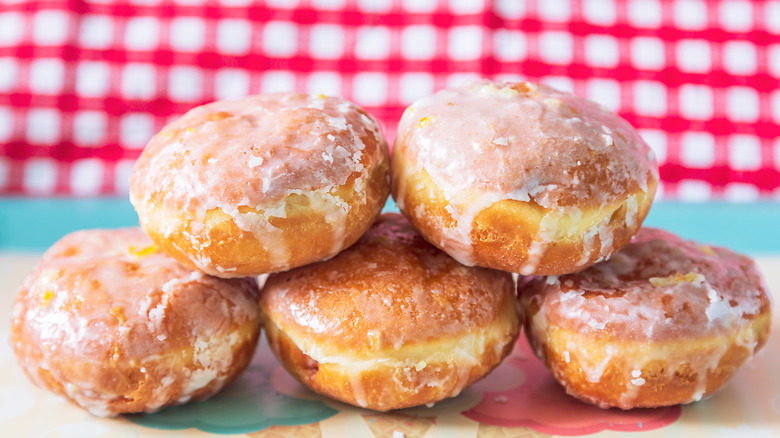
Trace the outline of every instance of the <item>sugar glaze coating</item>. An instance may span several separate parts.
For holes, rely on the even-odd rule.
[[[261,294],[260,304],[266,317],[266,332],[272,349],[285,367],[300,381],[315,391],[354,405],[382,411],[431,403],[457,394],[491,370],[511,351],[521,323],[510,273],[475,267],[465,267],[425,241],[400,214],[384,214],[357,243],[330,260],[270,276]]]
[[[597,264],[579,273],[555,277],[529,277],[520,282],[519,290],[524,307],[528,313],[527,334],[536,351],[572,395],[603,407],[616,406],[622,408],[662,406],[695,401],[720,389],[744,362],[765,344],[769,333],[770,299],[756,266],[750,259],[727,249],[696,244],[661,230],[642,228],[632,241],[608,261]]]
[[[149,142],[134,168],[131,179],[131,201],[138,212],[141,224],[154,240],[181,262],[210,274],[225,277],[247,276],[282,270],[331,256],[355,241],[370,225],[383,205],[389,190],[388,148],[377,122],[367,113],[346,99],[299,94],[271,94],[215,102],[195,108],[167,126]],[[296,240],[308,232],[308,246]]]
[[[209,397],[235,378],[249,363],[259,335],[259,312],[256,305],[257,285],[253,279],[220,279],[190,270],[158,251],[139,228],[117,230],[87,230],[67,235],[49,249],[35,268],[25,279],[14,305],[11,324],[11,343],[21,367],[37,385],[63,395],[99,417],[131,412],[151,412],[167,406]]]
[[[464,264],[486,266],[527,274],[559,274],[578,270],[607,257],[624,244],[642,222],[654,194],[658,177],[657,165],[651,149],[625,120],[593,103],[543,85],[530,83],[495,83],[480,80],[416,101],[406,110],[400,122],[393,152],[393,195],[400,208],[430,241]],[[507,231],[529,234],[522,238],[491,234],[489,224],[480,229],[480,221],[493,222],[485,213],[495,207],[494,216],[524,216],[520,224]],[[562,243],[573,246],[569,254],[559,256],[550,251]],[[497,241],[495,249],[481,251],[481,245]],[[501,251],[519,254],[512,261]],[[512,214],[500,212],[508,208],[518,210]]]

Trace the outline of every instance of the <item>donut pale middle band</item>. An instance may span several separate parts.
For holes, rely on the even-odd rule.
[[[389,157],[387,145],[377,122],[363,110],[341,98],[295,94],[272,94],[211,103],[194,109],[166,127],[149,142],[135,166],[131,178],[131,199],[144,229],[157,244],[183,264],[219,277],[241,277],[285,270],[333,256],[357,240],[379,213],[389,192]]]
[[[422,99],[408,107],[400,122],[392,156],[392,193],[401,210],[428,240],[464,264],[482,266],[524,274],[555,275],[578,271],[607,258],[625,244],[640,226],[648,211],[656,189],[658,170],[652,151],[625,120],[589,101],[530,82],[511,84],[475,82]]]
[[[346,403],[381,411],[432,403],[455,395],[493,369],[512,350],[521,322],[510,273],[461,265],[423,239],[400,214],[385,214],[357,243],[332,259],[270,276],[260,296],[269,344],[283,365],[300,381],[315,391]]]

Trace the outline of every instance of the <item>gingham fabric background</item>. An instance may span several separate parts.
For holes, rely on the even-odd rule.
[[[126,193],[129,171],[145,142],[171,118],[204,102],[254,93],[291,90],[340,95],[353,99],[380,119],[391,142],[402,110],[413,100],[472,77],[539,80],[605,104],[635,125],[660,156],[663,198],[689,200],[724,199],[749,200],[780,197],[780,1],[630,0],[454,0],[267,0],[262,6],[242,0],[22,1],[0,0],[0,195],[109,195]]]

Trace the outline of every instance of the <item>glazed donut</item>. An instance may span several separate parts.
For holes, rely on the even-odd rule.
[[[498,83],[474,82],[416,101],[403,113],[392,155],[392,194],[399,207],[426,239],[466,265],[476,265],[523,274],[554,275],[575,272],[609,256],[623,246],[638,229],[647,214],[657,186],[658,168],[652,151],[626,121],[591,102],[546,86],[527,82]]]
[[[356,406],[382,411],[432,403],[457,394],[493,369],[513,348],[521,323],[511,274],[483,268],[465,267],[425,241],[400,214],[384,214],[357,243],[332,259],[270,276],[259,297],[270,347],[281,363],[295,378],[316,392]]]
[[[243,277],[284,270],[333,256],[357,240],[378,215],[389,193],[389,156],[387,144],[376,121],[366,112],[343,98],[297,94],[272,94],[215,102],[195,108],[167,126],[151,139],[133,168],[130,184],[130,198],[138,214],[141,225],[158,246],[185,265],[219,277]]]
[[[248,365],[256,346],[260,329],[260,315],[256,304],[258,289],[255,279],[220,279],[189,270],[159,251],[139,228],[117,230],[87,230],[67,235],[51,247],[24,281],[13,307],[10,340],[18,362],[34,383],[64,396],[97,416],[111,416],[124,413],[151,412],[165,407],[211,396],[240,374]]]
[[[520,299],[527,314],[526,333],[531,345],[569,394],[581,400],[606,408],[658,407],[698,401],[722,388],[735,372],[766,343],[770,327],[770,303],[766,288],[756,267],[750,259],[726,249],[696,244],[661,230],[642,228],[630,243],[608,261],[593,266],[581,272],[557,277],[529,277],[519,282]]]

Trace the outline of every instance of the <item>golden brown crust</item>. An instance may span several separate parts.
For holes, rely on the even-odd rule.
[[[280,360],[293,375],[316,391],[349,403],[378,410],[394,409],[432,402],[455,395],[493,368],[510,351],[519,329],[519,313],[510,274],[483,268],[463,266],[426,242],[401,215],[385,213],[357,243],[332,259],[270,276],[261,294],[260,305],[267,320],[269,342]]]
[[[130,197],[142,226],[157,244],[183,264],[222,278],[252,276],[289,269],[332,256],[356,241],[379,214],[389,193],[389,156],[387,144],[377,122],[361,108],[341,98],[287,93],[253,96],[238,100],[219,101],[193,109],[152,138],[134,167],[131,179]]]
[[[313,203],[308,196],[292,194],[282,202],[285,217],[271,217],[269,222],[280,231],[277,237],[290,252],[281,264],[268,249],[266,242],[252,232],[241,229],[232,217],[219,209],[208,210],[203,221],[196,220],[194,215],[169,210],[154,201],[147,205],[141,224],[153,240],[167,253],[186,266],[224,278],[240,277],[280,271],[292,267],[301,266],[333,256],[336,248],[344,248],[353,244],[370,225],[380,212],[389,193],[387,178],[389,171],[389,160],[375,166],[363,190],[359,192],[354,187],[354,177],[345,185],[327,195],[348,206],[344,221],[349,225],[339,230],[342,224],[329,222],[327,214],[319,214],[309,206]],[[265,214],[264,210],[243,208],[241,212],[260,221]],[[202,223],[206,225],[197,234],[193,230],[193,224]]]
[[[527,315],[526,334],[534,350],[571,395],[602,407],[657,407],[697,401],[719,390],[768,340],[771,317],[771,304],[760,274],[751,259],[726,249],[689,242],[662,230],[642,228],[628,245],[609,260],[577,273],[556,277],[526,277],[519,282],[520,300]]]
[[[649,191],[638,190],[614,205],[597,207],[592,210],[582,209],[580,221],[576,222],[569,216],[543,207],[532,201],[527,202],[508,199],[499,201],[480,211],[474,218],[469,231],[470,249],[475,265],[508,271],[539,275],[559,275],[578,271],[615,252],[627,244],[640,227],[649,211],[656,188],[656,181],[652,180]],[[456,222],[448,210],[450,204],[444,197],[441,190],[424,169],[412,174],[404,173],[409,166],[401,154],[392,154],[392,186],[391,191],[399,204],[407,207],[402,211],[426,239],[443,250],[448,250],[446,228],[452,228]],[[535,242],[544,221],[544,227],[557,230],[557,241],[539,247]],[[530,260],[535,260],[534,271],[524,271]],[[397,187],[402,178],[407,187],[401,192]]]
[[[593,103],[542,85],[529,83],[494,83],[482,81],[443,91],[414,103],[405,112],[400,122],[391,160],[392,185],[391,192],[401,210],[428,240],[464,264],[500,269],[527,275],[558,275],[577,271],[606,258],[622,247],[639,228],[648,212],[657,186],[658,170],[652,150],[626,121]]]
[[[70,234],[51,247],[24,282],[14,305],[11,326],[11,342],[20,365],[35,383],[68,398],[97,416],[134,412],[153,412],[163,407],[211,396],[240,374],[250,362],[259,334],[259,310],[256,306],[257,284],[253,279],[224,280],[191,271],[157,250],[139,228],[121,230],[91,230]]]
[[[689,403],[710,396],[722,388],[768,339],[771,319],[770,313],[767,309],[739,333],[727,336],[717,336],[688,340],[660,342],[651,344],[604,337],[596,339],[592,336],[557,328],[540,333],[527,325],[526,332],[532,345],[556,378],[569,394],[581,400],[604,408],[615,407],[625,409],[658,407]],[[604,369],[596,382],[585,370]],[[755,344],[745,345],[743,339],[755,339]],[[566,347],[571,345],[579,345],[578,353]],[[606,351],[613,352],[607,358]]]
[[[293,341],[273,324],[268,324],[266,332],[271,347],[281,364],[299,381],[316,392],[346,403],[380,411],[399,409],[433,403],[456,395],[486,375],[508,355],[514,346],[514,342],[508,342],[504,339],[494,339],[487,336],[488,342],[485,346],[484,353],[477,363],[471,363],[472,358],[453,353],[445,360],[431,360],[414,362],[410,361],[401,366],[396,363],[389,364],[375,363],[371,367],[359,370],[340,364],[315,361],[300,350]],[[457,344],[431,342],[425,349],[432,351],[442,347],[446,348]]]

